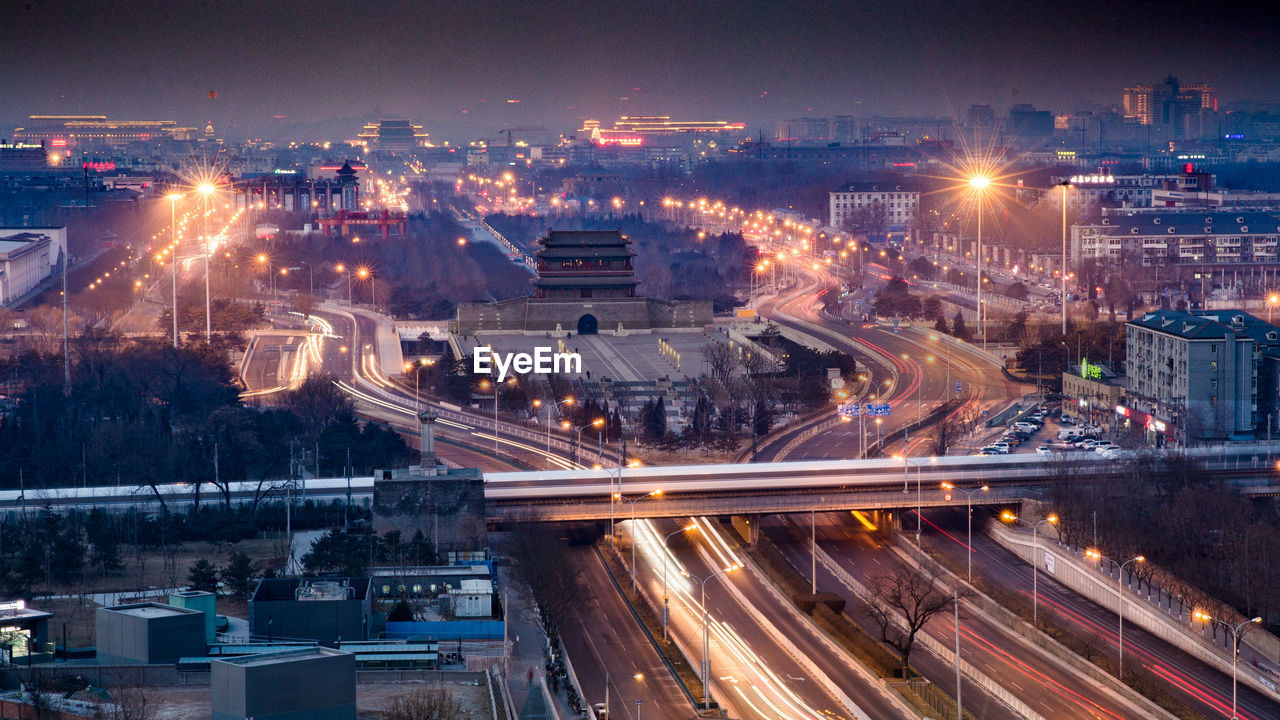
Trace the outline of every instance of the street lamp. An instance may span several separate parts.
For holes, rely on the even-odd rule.
[[[206,318],[206,343],[211,342],[210,278],[209,273],[209,258],[212,252],[208,230],[209,200],[216,188],[209,182],[204,182],[197,186],[196,190],[201,196],[204,210],[203,217],[203,227],[205,272]]]
[[[550,453],[551,445],[551,413],[553,406],[558,408],[567,405],[572,405],[574,402],[574,396],[568,396],[562,401],[553,401],[547,405],[547,418],[546,425],[547,429],[546,448],[547,453]],[[543,404],[542,399],[535,399],[531,402],[535,408],[540,408]]]
[[[1268,323],[1272,323],[1272,309],[1278,304],[1280,304],[1280,294],[1273,293],[1267,298],[1268,308]]]
[[[1069,180],[1065,180],[1059,183],[1063,190],[1062,205],[1062,252],[1060,266],[1061,289],[1062,323],[1062,333],[1065,337],[1067,331],[1067,294],[1066,290],[1067,272],[1067,192],[1072,186]]]
[[[494,400],[494,423],[493,427],[494,447],[494,451],[497,452],[499,440],[498,435],[498,401],[499,391],[497,383],[492,383],[488,380],[482,380],[480,383],[480,389],[489,389],[492,385]],[[517,378],[511,378],[506,381],[506,383],[513,386],[517,383]]]
[[[432,358],[424,358],[417,361],[405,363],[404,368],[406,372],[412,371],[414,373],[415,387],[414,395],[415,399],[415,418],[420,412],[419,379],[419,368],[434,365],[436,359]]]
[[[176,235],[176,201],[184,196],[179,193],[170,193],[165,196],[171,203],[171,238],[172,286],[173,345],[176,350],[178,346],[178,329],[176,295],[177,276],[176,249],[177,242]]]
[[[1240,641],[1245,633],[1254,625],[1262,623],[1262,617],[1257,617],[1244,621],[1238,625],[1234,626],[1227,622],[1210,616],[1197,610],[1192,615],[1198,619],[1219,624],[1231,631],[1233,640],[1233,666],[1232,689],[1232,703],[1231,720],[1238,720],[1237,709],[1237,670]]]
[[[990,183],[990,179],[984,175],[975,175],[969,179],[969,185],[975,191],[977,216],[977,256],[976,260],[977,278],[977,289],[976,300],[978,321],[982,331],[983,349],[986,350],[986,330],[982,302],[982,261],[983,257],[982,248],[982,195]]]
[[[352,274],[342,263],[335,266],[335,271],[346,276],[348,287],[348,301],[349,307],[352,303]]]
[[[968,563],[968,582],[972,584],[972,557],[973,553],[972,542],[972,508],[971,504],[973,495],[979,492],[985,492],[989,491],[989,485],[984,485],[978,488],[968,489],[958,488],[948,482],[942,482],[941,487],[947,490],[955,490],[966,494],[968,522],[967,559]]]
[[[669,611],[669,604],[667,574],[667,556],[669,552],[667,545],[671,537],[681,533],[696,530],[697,528],[696,524],[691,524],[668,534],[663,540],[662,554],[663,560],[663,611],[662,615],[663,635],[664,642],[668,641]]]
[[[715,572],[704,578],[700,578],[682,570],[683,575],[699,582],[701,589],[701,603],[703,619],[703,637],[702,678],[704,685],[704,710],[710,710],[711,692],[710,661],[709,652],[709,621],[705,595],[706,583],[714,578],[719,577],[742,567],[742,564],[735,564]]]
[[[586,428],[591,427],[602,428],[606,421],[602,418],[597,418],[588,423],[576,428],[576,433],[574,446],[572,456],[572,462],[577,464],[582,433]],[[572,425],[566,424],[565,427],[568,428]],[[619,478],[619,485],[622,483]]]
[[[1033,627],[1038,627],[1038,559],[1036,554],[1038,546],[1038,527],[1046,523],[1057,526],[1058,518],[1054,513],[1045,518],[1032,523],[1033,535],[1032,555],[1033,577]],[[1002,519],[1008,522],[1015,522],[1019,519],[1011,513],[1007,512],[1002,514]]]
[[[1136,556],[1121,563],[1101,555],[1097,550],[1085,550],[1085,556],[1101,560],[1107,560],[1117,566],[1117,583],[1118,621],[1118,654],[1117,677],[1122,679],[1123,653],[1123,572],[1125,566],[1134,562],[1145,562],[1145,557],[1141,555]]]
[[[631,505],[631,566],[630,570],[633,594],[636,592],[637,578],[637,574],[635,562],[635,550],[637,533],[635,513],[637,503],[646,499],[662,496],[662,489],[656,489],[648,493],[632,498],[627,498],[621,494],[621,482],[619,482],[619,492],[613,493],[613,499],[625,501]]]
[[[355,270],[357,277],[363,281],[367,279],[371,281],[371,304],[376,310],[376,279],[370,269],[362,266]]]

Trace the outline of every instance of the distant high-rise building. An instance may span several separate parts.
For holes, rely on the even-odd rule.
[[[1144,125],[1154,125],[1164,127],[1173,138],[1195,138],[1215,134],[1216,126],[1213,114],[1217,112],[1218,102],[1214,86],[1204,83],[1182,86],[1174,76],[1168,76],[1155,85],[1137,85],[1125,88],[1123,98],[1124,117]]]
[[[825,143],[831,141],[830,123],[827,118],[799,118],[780,121],[776,125],[776,139],[780,142],[805,143]]]
[[[858,138],[858,127],[857,120],[851,115],[837,115],[832,118],[831,125],[832,141],[844,144],[853,144]]]
[[[1140,125],[1151,125],[1153,120],[1152,109],[1153,89],[1151,85],[1140,85],[1125,87],[1123,98],[1123,111],[1125,119],[1136,119]]]
[[[1009,108],[1007,133],[1015,140],[1026,141],[1052,137],[1054,130],[1054,119],[1051,112],[1045,110],[1041,111],[1037,110],[1030,104],[1019,104]]]
[[[979,104],[974,104],[968,109],[967,120],[968,128],[975,129],[973,128],[989,130],[994,128],[996,123],[996,114],[994,109],[991,105]]]

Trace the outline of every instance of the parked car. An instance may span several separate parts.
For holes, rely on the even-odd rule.
[[[1052,454],[1052,450],[1047,446],[1040,446],[1035,449],[1036,454],[1043,456],[1048,456]]]

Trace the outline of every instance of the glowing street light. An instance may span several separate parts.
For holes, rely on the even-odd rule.
[[[1237,709],[1237,671],[1240,641],[1245,633],[1255,625],[1262,623],[1262,617],[1257,617],[1244,621],[1238,625],[1234,626],[1227,622],[1198,611],[1194,611],[1192,616],[1200,620],[1219,624],[1232,633],[1233,643],[1232,709],[1231,720],[1238,720]]]
[[[178,346],[178,330],[176,296],[177,265],[175,256],[172,266],[172,298],[173,332],[173,346],[176,350]],[[171,221],[170,225],[171,235],[171,245],[176,247],[177,242],[176,227],[176,201],[184,196],[179,193],[170,193],[165,196],[171,203]]]
[[[1117,566],[1117,592],[1118,614],[1118,650],[1117,677],[1122,679],[1123,655],[1123,573],[1124,567],[1131,563],[1138,562],[1145,562],[1145,557],[1141,554],[1121,563],[1101,555],[1097,550],[1089,549],[1084,552],[1087,557],[1111,562]]]
[[[978,488],[968,489],[958,488],[948,482],[942,482],[941,487],[946,490],[954,490],[964,493],[966,496],[968,523],[967,557],[968,565],[967,576],[968,574],[968,582],[972,584],[972,558],[973,554],[972,541],[972,499],[973,495],[979,492],[989,492],[989,485],[984,485]]]
[[[976,260],[977,274],[977,289],[976,300],[978,321],[982,331],[983,349],[986,350],[986,329],[982,301],[982,261],[983,257],[982,248],[982,196],[990,184],[990,178],[985,175],[979,174],[972,176],[969,180],[970,187],[974,190],[976,201],[977,229],[977,256]]]
[[[196,191],[201,195],[204,208],[203,223],[205,279],[206,311],[206,343],[211,342],[211,319],[209,258],[212,252],[208,229],[209,201],[215,190],[214,185],[208,182],[203,182],[196,187]]]

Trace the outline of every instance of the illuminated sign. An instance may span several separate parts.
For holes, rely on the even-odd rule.
[[[1093,175],[1080,175],[1072,176],[1068,179],[1071,184],[1108,184],[1116,182],[1112,175],[1103,175],[1095,174]]]
[[[1100,380],[1102,377],[1101,366],[1097,365],[1092,365],[1088,363],[1087,359],[1082,359],[1080,367],[1080,375],[1082,378]]]
[[[643,142],[643,138],[638,136],[616,136],[608,137],[602,136],[596,142],[601,146],[614,145],[628,147],[634,147],[641,146]]]
[[[1128,418],[1130,415],[1130,410],[1123,406],[1117,405],[1115,408],[1116,414]]]
[[[82,169],[102,172],[112,171],[116,169],[116,164],[111,161],[102,161],[100,162],[84,162],[82,165]]]
[[[293,175],[297,174],[297,170],[289,169],[274,169],[272,174],[281,175]]]
[[[68,145],[68,141],[64,138],[54,138],[50,140],[50,145],[53,147],[65,147]]]

